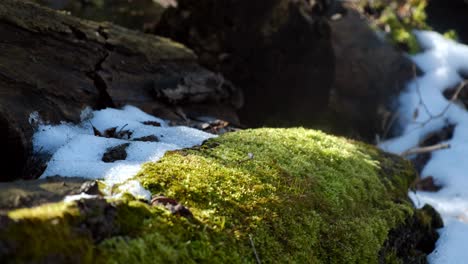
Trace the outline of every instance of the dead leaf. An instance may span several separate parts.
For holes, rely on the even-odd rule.
[[[151,204],[154,206],[160,206],[164,207],[169,210],[172,214],[187,218],[191,218],[194,216],[193,215],[189,209],[182,205],[174,199],[163,196],[157,196],[153,198],[152,197]]]

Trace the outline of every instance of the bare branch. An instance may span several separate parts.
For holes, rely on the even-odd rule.
[[[442,144],[438,144],[430,146],[424,147],[417,147],[407,150],[400,154],[400,155],[404,157],[415,154],[420,154],[433,152],[438,150],[450,148],[450,144],[444,143]]]
[[[261,261],[258,255],[254,244],[253,239],[251,234],[249,234],[249,237],[250,243],[252,247],[256,260],[257,264],[261,264]]]

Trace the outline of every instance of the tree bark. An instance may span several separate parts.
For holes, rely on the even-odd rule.
[[[194,50],[200,57],[200,63],[208,68],[222,73],[237,86],[243,89],[245,96],[245,105],[239,113],[243,122],[251,126],[260,126],[309,125],[321,117],[323,111],[327,109],[330,88],[334,77],[334,57],[330,34],[330,29],[326,16],[330,6],[334,1],[324,0],[307,1],[303,0],[258,0],[254,1],[218,0],[179,0],[177,7],[167,9],[156,29],[156,33],[172,38],[185,44]]]
[[[182,45],[165,38],[140,33],[106,23],[99,23],[77,19],[63,12],[59,12],[27,2],[15,0],[2,0],[0,5],[0,141],[7,158],[0,161],[0,165],[3,169],[0,180],[9,180],[21,177],[26,178],[32,177],[29,172],[24,170],[27,157],[32,154],[31,138],[35,130],[28,120],[32,112],[37,112],[44,121],[55,123],[62,121],[76,122],[80,120],[80,113],[87,106],[94,108],[117,107],[129,104],[142,108],[146,112],[166,118],[177,118],[181,107],[185,114],[221,114],[226,113],[225,119],[235,119],[232,109],[240,106],[242,102],[241,94],[228,82],[218,75],[213,73],[198,65],[194,53]]]

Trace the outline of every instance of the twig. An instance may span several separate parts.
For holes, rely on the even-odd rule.
[[[420,90],[420,86],[418,80],[417,82],[417,77],[416,66],[414,63],[412,66],[413,76],[413,78],[416,84],[416,87],[419,99],[419,103],[418,104],[423,106],[424,109],[428,115],[432,118],[432,114],[427,106],[424,102],[422,98],[422,94]]]
[[[420,154],[433,152],[438,150],[450,148],[450,144],[444,143],[442,144],[438,144],[430,146],[424,147],[417,147],[407,150],[400,154],[400,155],[404,157],[415,154]]]
[[[455,92],[449,101],[449,102],[441,112],[436,115],[433,115],[430,111],[426,104],[424,103],[420,89],[419,83],[416,78],[416,67],[413,63],[413,73],[416,85],[416,87],[419,99],[419,105],[422,105],[425,111],[429,116],[429,117],[426,121],[422,122],[414,122],[422,125],[419,127],[422,127],[429,123],[431,120],[443,117],[444,115],[449,109],[453,103],[457,100],[460,93],[467,85],[468,84],[468,80],[464,80],[458,85],[456,90]]]
[[[249,236],[250,243],[252,247],[256,260],[257,264],[261,264],[261,261],[258,255],[253,241],[252,236],[250,233]]]
[[[123,131],[123,129],[129,124],[124,124],[126,125],[123,125],[119,131],[116,133],[119,133]]]
[[[420,125],[405,133],[408,134],[412,133],[423,127],[435,119],[442,118],[458,98],[458,97],[461,92],[468,84],[468,80],[463,80],[458,86],[455,92],[449,101],[449,102],[441,112],[436,115],[433,115],[429,110],[427,106],[424,102],[421,94],[419,84],[417,80],[416,71],[415,65],[413,63],[413,68],[414,80],[416,84],[416,87],[419,99],[419,105],[422,105],[424,109],[429,116],[429,118],[423,122],[419,122],[413,121],[414,124],[418,124]]]

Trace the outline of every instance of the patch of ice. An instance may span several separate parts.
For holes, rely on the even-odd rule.
[[[433,152],[431,158],[421,173],[421,177],[433,176],[437,183],[443,184],[443,189],[435,193],[422,192],[410,193],[410,196],[417,206],[421,207],[426,203],[430,204],[440,212],[446,226],[440,230],[441,237],[437,243],[436,249],[429,257],[430,263],[464,263],[468,257],[468,251],[464,249],[468,242],[468,164],[466,160],[468,156],[468,113],[464,106],[452,103],[443,96],[443,91],[448,88],[457,86],[462,80],[459,72],[468,72],[468,47],[445,38],[438,33],[418,30],[415,34],[422,45],[426,50],[422,53],[413,56],[412,59],[425,74],[408,84],[407,89],[399,96],[399,121],[403,130],[401,136],[391,139],[380,144],[382,149],[399,154],[411,148],[418,146],[419,142],[430,133],[436,132],[448,124],[455,124],[453,138],[444,143],[450,143],[450,148]]]
[[[189,127],[168,127],[164,120],[147,114],[132,106],[127,106],[122,109],[106,109],[82,114],[82,123],[77,125],[66,123],[55,125],[41,124],[32,138],[35,152],[45,152],[53,154],[42,177],[58,175],[62,176],[79,177],[94,179],[103,179],[110,191],[113,185],[121,185],[118,189],[122,192],[128,192],[139,198],[150,200],[152,195],[136,181],[131,179],[138,173],[143,163],[150,161],[154,162],[160,159],[167,151],[190,147],[200,144],[204,141],[215,136]],[[126,150],[127,156],[125,160],[119,160],[109,163],[102,161],[103,155],[108,148],[114,147],[126,143],[130,143]],[[130,140],[94,136],[93,126],[102,132],[110,128],[117,127],[117,131],[122,129],[132,131]],[[137,138],[150,135],[158,137],[159,142],[143,142],[132,140]],[[150,124],[143,124],[148,121],[157,122],[161,126],[154,126]]]

